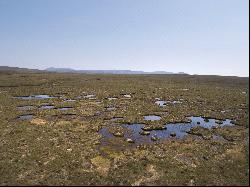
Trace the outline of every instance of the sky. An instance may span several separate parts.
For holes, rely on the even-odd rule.
[[[249,0],[0,0],[0,66],[8,66],[44,69],[49,67],[68,68],[88,70],[129,70],[183,72],[191,74],[212,75],[249,76]]]

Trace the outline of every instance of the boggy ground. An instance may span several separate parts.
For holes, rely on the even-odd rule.
[[[93,75],[44,73],[30,74],[18,74],[1,72],[0,78],[0,185],[7,185],[249,185],[249,123],[249,101],[248,78],[207,76],[169,75]],[[121,137],[115,137],[105,142],[99,132],[101,128],[111,126],[117,123],[142,123],[149,126],[161,126],[166,123],[187,121],[186,116],[193,116],[209,117],[219,119],[231,119],[235,121],[235,126],[206,130],[205,133],[211,133],[222,136],[226,141],[211,139],[195,138],[191,135],[179,140],[174,138],[161,142],[132,146]],[[19,96],[37,95],[48,94],[57,98],[24,100],[12,97]],[[175,104],[168,103],[164,108],[155,104],[156,98],[167,101],[182,101]],[[144,121],[143,115],[161,115],[161,121]],[[21,120],[16,117],[23,114],[34,114],[33,118],[29,120]],[[27,110],[21,110],[16,107],[25,105],[34,106]],[[52,109],[40,109],[40,105],[54,105]],[[56,110],[62,107],[74,107],[69,110]],[[123,117],[115,121],[110,121],[114,117]],[[68,99],[75,99],[72,101],[64,101]],[[203,134],[202,130],[197,134]]]

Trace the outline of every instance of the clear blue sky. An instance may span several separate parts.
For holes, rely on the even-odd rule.
[[[149,71],[159,71],[186,72],[192,74],[207,74],[226,75],[249,76],[249,4],[248,0],[0,0],[0,65],[14,66],[43,69],[49,67],[67,67],[77,69],[125,69]]]

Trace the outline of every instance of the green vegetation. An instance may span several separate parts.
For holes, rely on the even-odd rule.
[[[0,78],[0,185],[7,185],[249,185],[249,101],[248,78],[209,76],[170,75],[96,75],[45,73],[6,73],[2,72]],[[97,132],[103,127],[111,126],[111,131],[122,131],[116,123],[143,123],[152,129],[157,129],[169,122],[187,122],[186,116],[192,115],[219,119],[233,119],[236,126],[205,130],[201,128],[193,129],[192,133],[208,138],[194,139],[189,134],[186,139],[180,140],[173,139],[158,143],[147,144],[135,147],[130,146],[133,142],[125,141],[123,137],[115,137],[109,142],[102,142],[102,136]],[[41,95],[46,94],[57,98],[24,100],[12,97],[18,96]],[[182,101],[175,104],[168,103],[165,107],[159,107],[155,102],[157,98],[167,101]],[[143,115],[157,115],[162,117],[159,121],[145,121]],[[21,120],[16,118],[23,114],[33,114],[33,120]],[[211,135],[221,135],[226,141],[212,140]],[[55,109],[38,109],[42,104],[53,105]],[[16,106],[27,106],[35,106],[29,110],[19,110]],[[56,109],[62,107],[73,107],[73,109],[62,111]],[[110,121],[114,117],[121,117],[118,121]],[[89,94],[96,95],[91,98],[83,98]],[[74,99],[77,101],[64,101],[67,99]],[[109,100],[110,96],[118,99]],[[106,109],[114,106],[113,110]],[[125,97],[126,93],[132,97]]]

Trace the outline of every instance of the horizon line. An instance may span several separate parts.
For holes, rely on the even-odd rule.
[[[183,71],[178,72],[164,71],[166,70],[158,71],[160,70],[154,71],[146,71],[140,70],[122,69],[78,69],[68,68],[62,67],[64,68],[49,67],[44,69],[40,68],[32,68],[24,67],[14,66],[0,65],[0,67],[18,68],[22,69],[35,70],[50,72],[61,73],[80,73],[78,72],[63,72],[51,71],[45,70],[50,68],[61,69],[70,69],[74,71],[125,71],[144,72],[149,74],[155,72],[163,72],[173,74],[183,75],[204,76],[215,76],[230,77],[234,77],[249,78],[249,73],[248,76],[230,75],[211,74],[201,74],[193,73],[193,74],[186,72],[181,72]],[[155,74],[158,75],[169,75],[167,74]],[[117,75],[119,74],[118,72]],[[137,74],[132,74],[135,75]],[[93,74],[95,74],[94,72]]]

